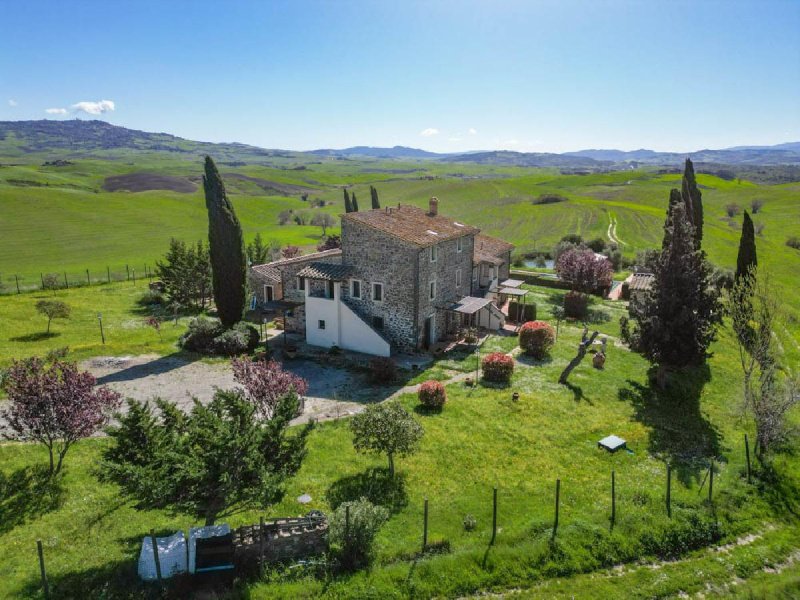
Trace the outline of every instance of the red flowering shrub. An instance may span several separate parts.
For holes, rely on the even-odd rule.
[[[434,380],[430,380],[423,383],[420,387],[418,393],[418,398],[421,404],[427,408],[432,409],[439,409],[446,403],[446,392],[442,383]]]
[[[520,347],[525,353],[538,359],[541,359],[547,356],[555,341],[555,332],[553,327],[544,321],[529,321],[522,325],[519,331],[519,343]]]
[[[390,357],[376,357],[371,360],[369,364],[370,378],[372,382],[381,384],[394,382],[397,375],[397,370],[395,362]]]
[[[242,386],[246,398],[254,404],[262,417],[268,419],[272,418],[281,400],[292,391],[301,399],[307,392],[308,384],[306,380],[283,368],[280,364],[273,360],[265,361],[256,361],[235,358],[232,362],[232,368],[235,382]]]
[[[514,368],[514,362],[512,358],[500,352],[494,352],[485,356],[482,361],[483,376],[487,381],[500,382],[509,382]]]

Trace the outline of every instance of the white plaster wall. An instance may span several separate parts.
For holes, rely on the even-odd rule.
[[[390,357],[390,344],[377,333],[345,304],[340,302],[341,348],[378,356]]]
[[[329,348],[334,345],[339,345],[339,338],[338,290],[335,299],[330,299],[313,297],[306,295],[305,303],[306,319],[306,341],[310,344]],[[324,320],[327,327],[323,330],[318,328],[318,320]]]

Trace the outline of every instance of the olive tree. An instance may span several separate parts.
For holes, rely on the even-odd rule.
[[[52,320],[59,318],[65,319],[69,317],[71,312],[69,305],[62,301],[54,300],[39,300],[36,304],[36,308],[37,312],[47,317],[47,326],[46,333],[49,334]]]
[[[360,453],[367,453],[386,454],[388,458],[389,471],[390,477],[394,477],[395,472],[394,463],[394,456],[402,457],[414,454],[417,450],[424,432],[422,427],[413,416],[396,401],[391,401],[368,406],[363,412],[356,415],[350,420],[350,427],[353,434],[353,444],[356,451]]]

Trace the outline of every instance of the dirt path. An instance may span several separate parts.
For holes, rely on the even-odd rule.
[[[195,397],[204,404],[211,400],[216,389],[225,389],[236,387],[229,363],[208,363],[200,361],[188,361],[183,358],[168,356],[142,355],[133,357],[103,357],[90,359],[80,364],[81,368],[90,371],[97,379],[98,385],[105,385],[126,397],[143,402],[158,397],[172,400],[183,410],[190,410]],[[306,379],[309,384],[304,413],[292,423],[303,423],[311,419],[328,420],[357,413],[363,410],[364,404],[375,399],[374,391],[355,384],[353,375],[343,369],[329,367],[308,361],[298,360],[283,365],[289,370]]]
[[[617,226],[617,220],[613,213],[609,213],[609,225],[607,231],[607,236],[610,241],[618,245],[622,246],[627,244],[618,238],[616,230]]]

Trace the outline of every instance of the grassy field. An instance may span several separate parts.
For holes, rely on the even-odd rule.
[[[573,352],[581,329],[563,323],[552,359],[540,364],[521,359],[510,387],[469,389],[458,383],[448,386],[448,404],[441,414],[417,413],[426,433],[420,453],[399,463],[399,485],[386,485],[383,459],[354,454],[346,420],[320,424],[310,438],[309,456],[281,504],[266,509],[266,516],[295,515],[305,510],[294,499],[305,492],[314,498],[310,507],[328,511],[344,500],[364,495],[392,506],[392,517],[378,537],[378,561],[371,570],[329,580],[294,571],[268,573],[264,581],[239,581],[234,598],[291,598],[323,595],[332,598],[460,596],[483,589],[530,588],[522,597],[557,596],[595,597],[598,589],[618,590],[632,598],[703,590],[707,584],[722,592],[733,578],[745,579],[757,597],[779,589],[796,590],[797,570],[791,562],[800,528],[795,516],[800,508],[800,468],[793,456],[783,455],[776,464],[782,487],[745,483],[743,436],[750,426],[739,414],[737,360],[726,332],[716,344],[708,369],[691,372],[664,396],[649,387],[645,360],[612,343],[605,371],[596,371],[586,362],[574,372],[569,389],[554,382]],[[164,533],[195,524],[189,516],[161,511],[139,511],[118,497],[114,486],[98,483],[94,470],[105,439],[81,441],[68,458],[66,475],[58,487],[43,486],[36,468],[45,458],[39,447],[9,443],[0,446],[0,572],[7,597],[38,597],[35,539],[43,539],[52,586],[58,597],[140,598],[150,593],[135,580],[135,561],[141,537],[152,528]],[[108,297],[109,316],[116,310],[122,323],[136,307],[137,292],[121,284],[68,292]],[[154,331],[125,330],[129,345],[115,347],[116,352],[169,352],[175,332],[161,346]],[[430,501],[430,540],[449,542],[450,553],[419,556],[423,499]],[[639,559],[657,562],[674,553],[684,559],[664,566],[673,575],[655,578],[648,569],[632,565],[603,576],[604,569]],[[594,307],[598,329],[613,334],[619,305],[598,302]],[[596,448],[597,440],[610,432],[627,438],[631,452],[611,455]],[[562,479],[561,520],[556,544],[550,543],[555,478]],[[665,461],[675,464],[672,520],[664,514]],[[431,371],[474,369],[474,356],[447,357],[431,367]],[[548,318],[559,291],[534,288],[541,316]],[[759,537],[725,554],[692,548],[729,543],[752,532]],[[499,488],[498,543],[489,547],[493,487]],[[610,528],[610,470],[617,471],[618,521]],[[715,505],[706,505],[708,459],[716,457]],[[515,339],[492,337],[483,350],[511,350]],[[245,512],[228,520],[234,526],[258,520],[259,512]],[[466,533],[461,522],[466,513],[477,517],[477,531]],[[598,571],[602,587],[593,579],[563,579],[570,575]],[[401,400],[411,410],[416,410],[416,398],[408,395]],[[696,570],[707,568],[708,576],[697,582]],[[511,402],[511,391],[520,391],[520,402]],[[786,568],[771,577],[769,570],[784,564]],[[76,346],[76,352],[92,353],[94,348]],[[30,328],[43,329],[37,319]]]
[[[730,335],[723,330],[706,369],[690,372],[664,396],[649,387],[646,361],[612,342],[605,371],[592,370],[588,361],[574,372],[569,389],[554,382],[574,351],[581,329],[563,323],[553,358],[541,364],[520,360],[510,388],[448,386],[449,401],[442,414],[417,414],[427,432],[419,455],[400,461],[400,486],[381,485],[383,460],[354,454],[346,421],[322,423],[311,436],[308,459],[280,505],[266,508],[267,516],[294,515],[306,510],[293,500],[304,492],[314,497],[311,507],[329,511],[343,500],[365,495],[392,506],[392,517],[378,537],[378,560],[371,570],[328,580],[296,570],[267,573],[262,581],[238,581],[234,597],[259,599],[327,596],[332,598],[457,597],[486,589],[515,590],[518,597],[667,597],[682,592],[718,596],[791,597],[799,589],[800,467],[795,454],[781,455],[775,466],[776,480],[748,485],[744,479],[743,434],[752,428],[741,414],[738,360]],[[52,323],[52,335],[45,335],[46,320],[35,312],[35,301],[53,294],[36,291],[15,295],[13,274],[21,275],[23,287],[36,287],[40,273],[67,272],[70,283],[104,279],[106,266],[123,278],[126,263],[139,274],[161,256],[171,236],[191,240],[205,237],[206,220],[202,191],[103,192],[105,177],[146,172],[197,181],[201,165],[143,154],[115,160],[74,159],[74,165],[54,168],[32,163],[0,167],[0,271],[7,295],[0,297],[0,368],[12,359],[69,345],[72,357],[173,353],[187,320],[162,325],[163,339],[143,322],[152,309],[138,303],[146,287],[142,280],[57,290],[56,296],[72,306],[72,318]],[[311,197],[333,202],[323,210],[339,214],[343,184],[351,187],[366,205],[369,185],[377,185],[384,206],[399,202],[426,205],[428,196],[439,196],[441,211],[515,243],[524,254],[548,249],[567,232],[605,238],[612,221],[626,254],[659,245],[669,189],[679,184],[678,177],[645,170],[569,177],[547,170],[413,162],[274,159],[269,166],[224,166],[228,185],[248,240],[256,234],[307,247],[317,244],[321,231],[317,227],[276,224],[280,210],[308,208],[298,194],[267,194],[262,184],[304,187]],[[105,439],[78,443],[68,458],[65,477],[57,486],[45,486],[37,469],[45,454],[36,446],[0,443],[0,597],[40,597],[34,540],[42,538],[55,598],[144,598],[152,594],[135,579],[135,561],[141,537],[152,528],[164,533],[195,524],[188,515],[139,510],[119,499],[115,487],[97,482],[95,470]],[[789,318],[778,336],[789,364],[800,364],[800,304],[795,293],[800,253],[784,245],[800,223],[800,183],[764,186],[701,175],[706,225],[704,247],[717,266],[734,268],[741,217],[728,221],[724,206],[733,201],[746,208],[754,198],[766,202],[754,221],[765,228],[757,240],[760,266],[771,274]],[[624,305],[597,300],[592,307],[591,327],[615,337]],[[453,355],[439,359],[417,381],[474,369],[475,356]],[[430,539],[450,543],[448,553],[419,556],[423,499],[431,501]],[[550,320],[563,292],[531,287],[540,318]],[[627,439],[632,452],[609,455],[596,449],[596,441],[611,432]],[[555,479],[562,479],[561,523],[556,543],[550,542]],[[675,465],[672,520],[665,517],[664,471],[667,460]],[[618,521],[612,529],[608,521],[610,470],[618,475]],[[489,547],[493,487],[499,488],[498,543]],[[716,459],[715,505],[707,506],[705,477],[710,457]],[[542,193],[562,193],[569,201],[545,206],[531,203]],[[514,339],[493,337],[483,349],[510,351]],[[257,521],[258,512],[245,512],[229,520],[233,526]],[[478,530],[467,533],[461,524],[466,513],[477,517]],[[107,343],[101,343],[97,314],[102,313]],[[706,547],[745,540],[720,552]],[[520,391],[520,402],[511,402],[511,391]],[[401,398],[414,411],[415,397]]]

